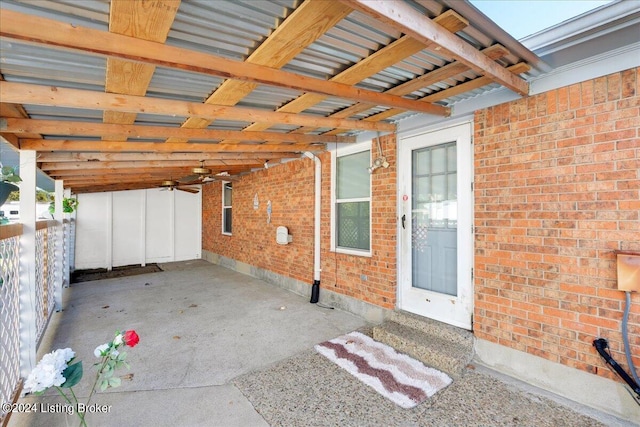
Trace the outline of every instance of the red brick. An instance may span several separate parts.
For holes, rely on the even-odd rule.
[[[504,345],[580,369],[614,379],[606,370],[595,369],[601,364],[590,343],[602,330],[613,340],[620,340],[619,331],[622,306],[622,292],[615,290],[615,266],[612,255],[614,249],[640,250],[640,132],[640,99],[638,91],[640,69],[632,69],[506,104],[512,113],[507,123],[502,119],[483,125],[486,134],[501,135],[499,140],[476,140],[475,151],[492,160],[492,170],[475,167],[476,182],[482,182],[482,193],[476,193],[476,248],[482,249],[482,258],[476,257],[476,277],[486,277],[493,293],[493,309],[512,318],[503,318],[483,329],[483,322],[493,317],[489,310],[473,325],[484,332],[482,336]],[[630,324],[631,340],[640,352],[640,309],[635,307]],[[610,350],[619,357],[621,349],[616,343]],[[496,113],[503,110],[495,107],[490,110]],[[507,125],[518,133],[506,131]],[[522,106],[529,110],[525,118]],[[525,268],[519,264],[527,259]],[[527,243],[524,239],[539,239]]]

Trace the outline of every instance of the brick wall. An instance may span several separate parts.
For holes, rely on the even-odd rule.
[[[311,284],[313,280],[314,214],[314,179],[315,167],[312,160],[303,158],[244,176],[233,184],[233,236],[226,236],[221,234],[221,198],[222,192],[220,183],[206,184],[203,189],[203,249],[208,251]],[[331,154],[326,152],[321,155],[322,167],[321,246],[321,287],[390,309],[395,308],[396,294],[396,144],[395,134],[381,138],[382,147],[391,167],[377,170],[372,176],[372,257],[366,257],[340,254],[330,251],[331,177]],[[276,228],[280,225],[287,226],[294,241],[287,245],[279,245],[275,243]],[[266,204],[269,199],[272,203],[272,223],[267,224]],[[253,199],[257,192],[260,204],[258,211],[253,209]]]
[[[397,161],[396,154],[396,134],[381,137],[381,148],[391,167],[378,169],[372,174],[371,227],[371,241],[372,257],[346,255],[328,251],[330,244],[330,214],[331,210],[329,181],[330,183],[330,156],[323,157],[323,173],[322,236],[322,287],[389,309],[394,309],[396,304],[397,263],[396,254],[397,217],[396,212]],[[375,141],[372,147],[372,157],[377,158],[377,149]]]
[[[474,330],[478,337],[592,373],[613,378],[592,346],[593,338],[602,337],[608,340],[615,359],[626,367],[621,332],[625,293],[616,290],[616,268],[614,250],[640,251],[640,118],[639,69],[632,69],[479,111],[475,115],[475,303]],[[636,365],[640,367],[640,294],[633,293],[629,326],[631,349]]]

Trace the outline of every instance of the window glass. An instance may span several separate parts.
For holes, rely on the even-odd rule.
[[[365,202],[349,202],[339,203],[337,209],[337,221],[338,225],[337,236],[337,242],[339,247],[350,248],[364,250],[369,250],[370,244],[370,212],[369,201]]]
[[[336,199],[343,199],[369,197],[370,193],[370,174],[367,172],[370,165],[370,150],[358,153],[338,157],[337,162],[337,180]]]
[[[351,249],[359,251],[370,251],[370,232],[371,175],[368,170],[371,164],[371,154],[370,149],[362,152],[336,157],[336,185],[335,192],[336,196],[335,215],[336,220],[335,233],[335,242],[338,249]]]
[[[226,234],[232,234],[232,183],[223,183],[222,223],[222,232]]]

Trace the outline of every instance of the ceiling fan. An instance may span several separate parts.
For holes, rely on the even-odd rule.
[[[232,176],[227,172],[221,172],[216,174],[212,174],[212,170],[205,167],[205,162],[203,159],[200,166],[192,169],[192,174],[178,179],[178,183],[193,184],[197,184],[211,182],[221,180],[228,181],[232,181],[237,179]]]
[[[161,191],[164,190],[173,191],[174,189],[187,192],[193,194],[199,193],[199,189],[195,187],[181,186],[179,182],[174,180],[164,180],[160,185]]]

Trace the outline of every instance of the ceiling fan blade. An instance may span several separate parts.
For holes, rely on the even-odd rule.
[[[183,183],[189,183],[198,181],[201,179],[201,175],[195,174],[191,175],[189,175],[181,178],[177,180],[178,182]]]
[[[174,187],[178,190],[187,192],[192,194],[196,194],[199,193],[200,190],[196,188],[186,187]]]

